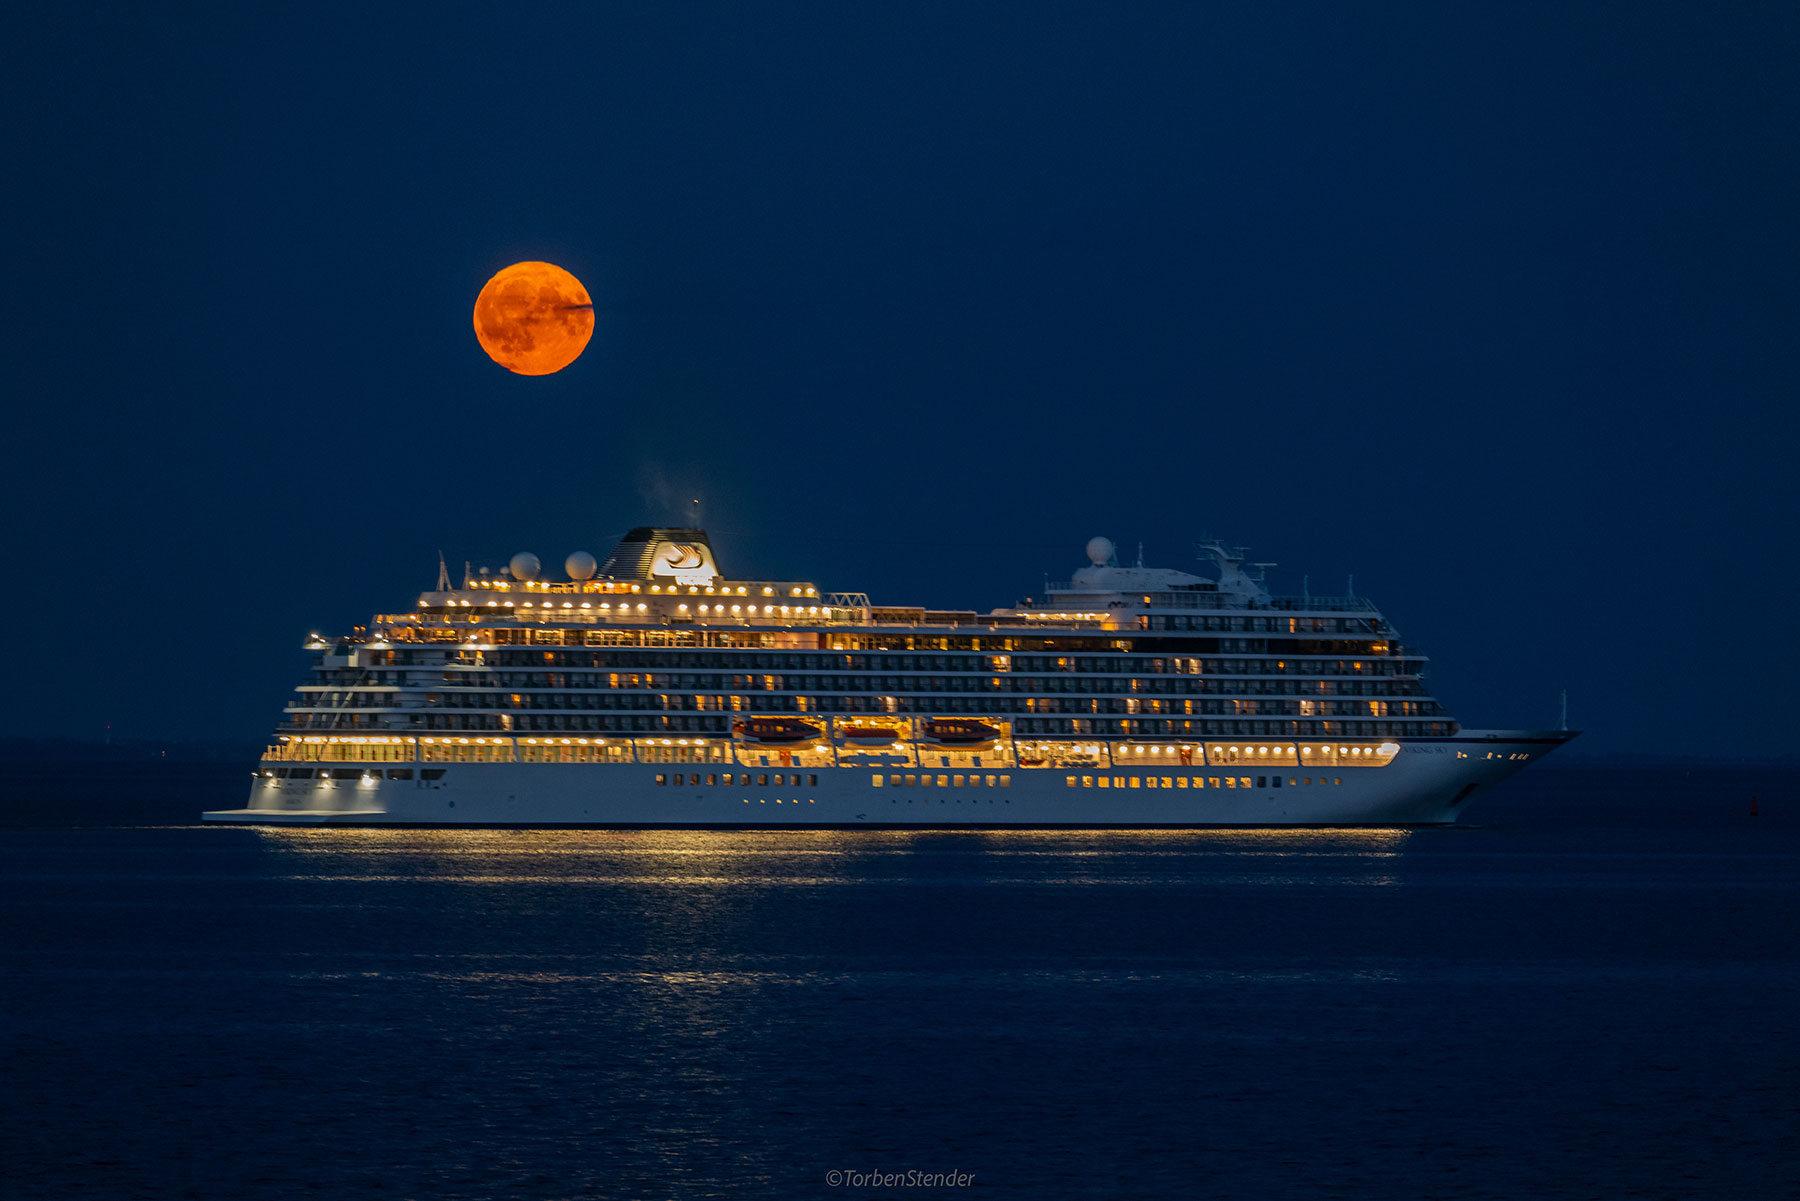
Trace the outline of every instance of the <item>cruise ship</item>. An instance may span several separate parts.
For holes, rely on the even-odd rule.
[[[311,664],[255,772],[245,808],[205,813],[207,821],[274,824],[727,827],[1014,827],[1379,826],[1453,823],[1478,794],[1576,735],[1568,730],[1464,730],[1427,690],[1425,656],[1405,645],[1374,603],[1357,596],[1273,596],[1243,549],[1212,538],[1196,543],[1201,573],[1121,564],[1110,540],[1091,539],[1083,568],[1016,606],[983,613],[876,604],[865,593],[823,592],[814,582],[726,577],[703,529],[644,527],[627,532],[604,561],[576,551],[556,579],[528,552],[497,570],[468,568],[456,587],[440,557],[437,584],[406,611],[379,614],[344,638],[310,637]]]

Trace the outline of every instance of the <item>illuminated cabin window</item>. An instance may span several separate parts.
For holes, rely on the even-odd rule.
[[[1189,779],[1186,777],[1176,777],[1177,786],[1181,788],[1185,788],[1189,787]]]
[[[716,774],[710,773],[706,776],[706,786],[711,787],[716,786],[717,777]]]
[[[1140,777],[1134,776],[1129,778],[1129,787],[1134,788],[1139,788],[1141,785]]]
[[[268,748],[263,758],[270,761],[335,762],[412,762],[415,757],[415,745],[398,737],[373,736],[362,738],[332,738],[314,737]]]
[[[1000,787],[1010,787],[1011,783],[1011,779],[1010,775],[1000,775]]]
[[[936,778],[937,787],[948,787],[948,777],[944,775],[938,775]]]
[[[807,785],[810,787],[816,787],[818,783],[818,776],[815,774],[809,774],[807,778]]]
[[[883,786],[884,780],[883,774],[875,773],[872,777],[872,786],[878,788]]]
[[[769,784],[769,776],[765,772],[757,775],[757,783],[759,787],[767,787]]]
[[[658,773],[655,777],[655,783],[659,786],[665,786],[667,783],[667,778],[665,774]]]
[[[1299,761],[1301,765],[1322,767],[1327,766],[1382,767],[1390,764],[1400,751],[1398,744],[1390,741],[1376,743],[1347,741],[1327,743],[1301,743]]]
[[[1106,776],[1102,776],[1097,778],[1097,786],[1101,788],[1111,788],[1111,778]]]
[[[730,746],[724,742],[708,742],[701,740],[643,739],[636,742],[637,755],[640,762],[670,763],[725,763],[730,761]]]
[[[628,763],[634,760],[629,743],[582,739],[526,739],[519,741],[516,748],[519,761],[525,763]]]
[[[1204,749],[1200,744],[1169,742],[1165,743],[1128,743],[1115,745],[1112,749],[1113,764],[1120,766],[1152,767],[1165,765],[1170,766],[1191,766],[1205,761]]]
[[[420,745],[420,759],[425,762],[479,763],[504,763],[513,761],[513,749],[510,739],[484,739],[467,740],[459,738],[453,741],[449,739],[422,739]]]
[[[1214,765],[1275,765],[1288,766],[1300,763],[1298,744],[1287,742],[1251,741],[1209,741],[1205,746],[1207,762]]]
[[[952,777],[952,786],[958,788],[964,787],[965,776],[959,774]]]
[[[1065,777],[1066,787],[1073,788],[1077,786],[1077,777],[1072,775]]]
[[[1335,785],[1341,786],[1343,781],[1341,777],[1336,777],[1333,781]]]
[[[1090,776],[1080,776],[1081,783],[1081,787],[1086,788],[1092,787],[1094,783],[1094,778]]]
[[[985,783],[987,787],[994,787],[996,783],[996,777],[992,775],[985,776]]]
[[[1236,778],[1232,777],[1224,777],[1224,786],[1227,788],[1236,788]]]
[[[1161,777],[1161,786],[1166,789],[1173,786],[1173,780],[1169,777]]]
[[[905,786],[910,788],[917,786],[918,777],[912,774],[905,775]]]

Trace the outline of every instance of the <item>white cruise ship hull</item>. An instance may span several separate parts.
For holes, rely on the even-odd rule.
[[[1059,769],[1004,769],[983,776],[916,772],[899,778],[865,768],[834,767],[781,775],[783,786],[706,786],[707,774],[684,765],[467,763],[447,765],[435,779],[394,780],[375,770],[363,779],[288,779],[258,775],[245,808],[205,813],[206,821],[278,825],[743,827],[1002,827],[1176,828],[1202,826],[1380,826],[1451,824],[1485,788],[1499,782],[1576,735],[1569,731],[1463,731],[1455,737],[1401,742],[1401,753],[1383,767],[1342,766],[1323,777],[1301,768],[1195,767],[1147,774],[1143,769],[1111,768],[1101,772],[1109,782]]]

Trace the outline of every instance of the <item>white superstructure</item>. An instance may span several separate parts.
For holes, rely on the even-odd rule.
[[[1576,735],[1570,731],[1462,731],[1424,687],[1424,656],[1403,646],[1381,613],[1362,597],[1272,597],[1242,550],[1211,539],[1197,544],[1218,575],[1118,565],[1109,540],[1089,541],[1089,564],[1036,600],[986,614],[874,605],[861,593],[823,593],[811,582],[726,579],[703,530],[642,528],[629,532],[602,564],[577,551],[554,582],[528,552],[451,587],[446,571],[410,612],[378,615],[348,638],[309,640],[315,661],[257,770],[245,809],[206,813],[207,820],[293,824],[1144,826],[1451,823],[1473,795]]]

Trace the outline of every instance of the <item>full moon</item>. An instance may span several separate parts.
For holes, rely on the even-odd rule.
[[[561,370],[580,356],[592,335],[594,320],[591,298],[580,282],[564,269],[545,262],[520,262],[499,271],[482,287],[473,312],[474,331],[483,350],[497,363],[515,373],[530,376],[547,375]]]

